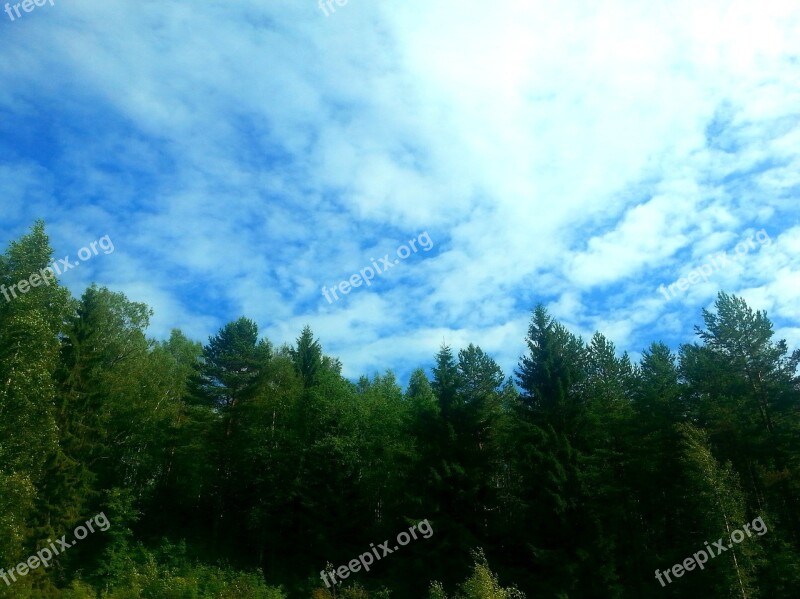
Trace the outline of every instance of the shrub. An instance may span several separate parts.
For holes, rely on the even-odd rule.
[[[490,569],[483,551],[479,549],[473,552],[474,566],[471,576],[461,585],[460,590],[453,599],[525,599],[525,595],[513,586],[505,588],[501,587],[497,577]],[[448,599],[443,587],[440,582],[432,582],[429,592],[428,599]]]

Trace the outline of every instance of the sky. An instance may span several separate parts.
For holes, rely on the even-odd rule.
[[[414,367],[429,367],[440,346],[480,345],[510,376],[523,352],[532,309],[541,301],[565,326],[586,339],[598,330],[635,360],[655,340],[675,347],[695,340],[693,330],[720,290],[743,296],[753,308],[765,310],[791,349],[800,345],[800,4],[795,1],[604,0],[588,2],[406,0],[398,2],[283,0],[38,0],[44,4],[0,13],[0,248],[27,232],[36,219],[44,219],[56,257],[75,256],[81,248],[108,235],[115,251],[93,256],[59,278],[78,297],[92,281],[153,307],[149,336],[164,340],[174,327],[201,342],[239,316],[251,317],[274,344],[292,343],[307,323],[350,379],[392,368],[403,381]],[[392,267],[349,289],[338,285],[387,256]],[[337,299],[327,300],[322,289],[337,288]]]

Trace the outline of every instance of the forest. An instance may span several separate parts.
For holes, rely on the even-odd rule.
[[[175,329],[166,341],[147,337],[152,310],[143,302],[95,284],[77,298],[53,279],[0,302],[0,569],[0,597],[18,599],[289,599],[513,599],[733,598],[796,599],[800,588],[800,351],[775,338],[773,322],[738,296],[720,292],[713,309],[685,316],[697,320],[696,337],[674,349],[654,340],[636,363],[599,332],[585,340],[567,329],[542,305],[533,306],[524,351],[514,372],[505,372],[477,345],[441,347],[436,355],[417,358],[432,369],[416,369],[403,389],[391,367],[350,381],[307,326],[291,345],[274,345],[247,316],[228,323],[202,343]],[[46,267],[55,258],[42,221],[0,255],[0,284],[10,287]],[[673,569],[721,539],[724,548],[700,568]],[[43,564],[41,550],[73,536],[76,540]],[[367,571],[357,559],[388,541],[388,546]],[[404,530],[410,540],[398,549],[395,541]],[[738,542],[732,532],[754,523]]]

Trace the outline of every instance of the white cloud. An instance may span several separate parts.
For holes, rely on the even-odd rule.
[[[76,0],[9,25],[6,58],[0,65],[0,109],[17,128],[12,130],[1,192],[10,202],[8,236],[37,216],[47,216],[59,248],[110,233],[119,249],[91,274],[162,310],[153,332],[163,336],[173,323],[204,339],[223,323],[244,313],[257,319],[276,342],[292,341],[306,322],[344,360],[348,374],[387,365],[407,369],[430,358],[445,336],[455,347],[473,341],[496,353],[508,374],[522,350],[530,310],[536,301],[552,302],[554,312],[583,331],[599,326],[622,349],[640,349],[659,335],[688,336],[700,310],[719,288],[744,291],[783,318],[796,318],[797,264],[786,254],[796,238],[786,230],[797,221],[800,7],[791,2],[657,2],[644,5],[625,0],[588,3],[411,1],[378,6],[354,1],[326,18],[313,2],[123,3]],[[658,284],[674,281],[710,252],[728,248],[748,232],[764,227],[782,242],[666,304],[657,296]],[[425,229],[430,232],[436,251],[415,256],[374,284],[330,306],[319,293]]]

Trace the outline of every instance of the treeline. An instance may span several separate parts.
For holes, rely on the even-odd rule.
[[[439,350],[431,374],[416,370],[404,391],[390,371],[352,382],[342,377],[340,361],[327,355],[307,327],[292,346],[273,346],[246,317],[227,324],[203,346],[175,330],[166,342],[146,338],[151,309],[102,287],[92,286],[77,300],[56,283],[38,285],[11,301],[0,300],[0,567],[11,568],[100,511],[112,526],[77,543],[47,568],[39,567],[9,586],[0,579],[0,597],[89,599],[300,598],[488,599],[522,597],[570,599],[726,597],[796,599],[800,583],[800,353],[773,339],[771,321],[736,297],[720,293],[714,312],[703,311],[696,343],[683,345],[677,354],[654,342],[636,365],[598,332],[586,343],[537,306],[527,333],[527,351],[510,377],[478,346]],[[414,541],[338,587],[326,588],[319,571],[343,564],[425,519],[435,534]],[[0,284],[12,285],[49,264],[53,256],[41,222],[0,256]],[[663,587],[654,577],[760,515],[769,529]]]

